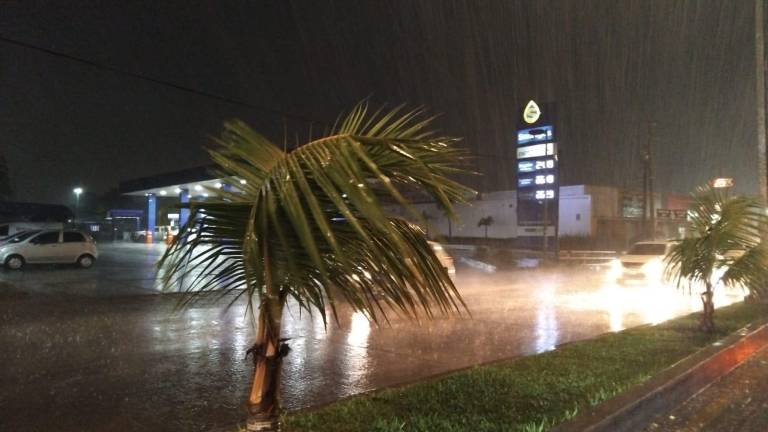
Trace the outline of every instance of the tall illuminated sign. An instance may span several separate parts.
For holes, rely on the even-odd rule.
[[[523,118],[525,122],[529,124],[533,124],[537,122],[541,115],[541,111],[539,107],[534,100],[530,100],[526,106],[524,110]]]
[[[517,201],[518,236],[541,236],[546,233],[551,236],[557,223],[559,191],[558,147],[553,104],[544,104],[540,106],[532,99],[524,107],[519,118],[515,138],[516,149]]]

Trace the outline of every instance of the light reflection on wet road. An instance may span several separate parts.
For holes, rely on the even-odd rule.
[[[241,421],[243,398],[248,385],[250,367],[244,356],[253,334],[242,304],[224,312],[217,306],[199,305],[181,312],[174,312],[176,296],[126,296],[155,290],[152,265],[158,253],[148,254],[143,244],[117,248],[104,248],[104,259],[91,271],[62,268],[31,268],[23,272],[0,272],[0,383],[0,430],[151,430],[156,431],[207,430]],[[390,327],[377,328],[361,315],[342,307],[339,324],[325,328],[319,316],[302,314],[291,306],[283,325],[292,349],[283,366],[283,403],[289,410],[326,403],[335,399],[484,362],[550,350],[563,343],[646,323],[656,323],[700,308],[699,300],[667,286],[621,285],[606,283],[602,273],[585,270],[510,271],[488,274],[460,268],[457,283],[472,315],[413,323],[394,316]],[[718,306],[740,299],[740,295],[716,298]]]

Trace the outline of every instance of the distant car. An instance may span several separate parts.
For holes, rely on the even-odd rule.
[[[614,261],[612,271],[614,277],[620,280],[629,280],[633,279],[637,280],[658,281],[662,280],[665,265],[664,260],[665,256],[669,253],[673,243],[665,241],[645,241],[636,243],[623,255]]]
[[[6,268],[13,270],[19,270],[27,264],[50,263],[67,263],[76,264],[83,268],[88,268],[92,266],[98,257],[98,250],[95,242],[90,235],[76,230],[37,230],[33,231],[26,231],[7,238],[0,242],[0,260]]]

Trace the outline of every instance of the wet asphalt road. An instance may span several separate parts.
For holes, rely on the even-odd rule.
[[[250,363],[243,358],[254,334],[242,304],[225,311],[218,305],[198,305],[180,312],[175,309],[178,295],[158,295],[153,265],[161,252],[160,248],[134,244],[102,247],[102,258],[92,270],[45,266],[17,272],[0,271],[0,430],[19,431],[203,431],[229,426],[243,419],[242,405],[249,381]],[[358,314],[342,308],[339,323],[325,329],[318,316],[311,317],[292,307],[283,325],[293,350],[284,362],[282,395],[285,408],[300,409],[386,386],[414,381],[425,377],[486,362],[550,350],[560,344],[646,323],[656,323],[699,308],[699,301],[669,287],[637,285],[619,286],[605,282],[603,273],[586,270],[519,270],[490,274],[459,267],[457,285],[473,315],[413,323],[394,316],[389,327],[376,328]],[[741,297],[730,295],[716,300],[721,305]]]

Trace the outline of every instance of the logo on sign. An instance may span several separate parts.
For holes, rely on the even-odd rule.
[[[539,119],[541,115],[541,111],[537,104],[531,99],[526,106],[524,110],[523,117],[525,122],[529,124],[533,124]]]

